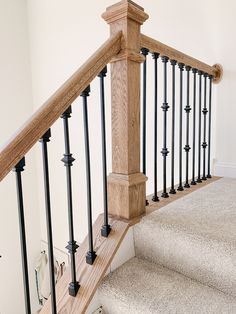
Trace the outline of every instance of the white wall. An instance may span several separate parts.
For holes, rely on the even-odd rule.
[[[1,125],[0,140],[1,144],[27,119],[32,112],[33,108],[32,102],[31,79],[27,22],[27,12],[26,1],[22,0],[0,0],[0,37],[1,41],[0,56],[0,78],[1,112]],[[5,314],[24,314],[24,302],[21,265],[19,236],[18,217],[15,188],[15,178],[12,172],[0,184],[1,211],[0,228],[0,272],[0,313]],[[27,234],[28,251],[30,279],[34,288],[34,272],[33,267],[35,258],[40,250],[40,240],[39,217],[37,203],[37,187],[35,181],[35,173],[33,169],[34,159],[34,154],[32,153],[26,156],[27,165],[23,177],[25,205],[25,215]],[[32,289],[33,310],[35,313],[35,288]]]

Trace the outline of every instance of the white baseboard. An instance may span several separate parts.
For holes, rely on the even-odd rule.
[[[224,177],[236,178],[236,164],[232,163],[230,163],[216,162],[214,166],[214,175]]]

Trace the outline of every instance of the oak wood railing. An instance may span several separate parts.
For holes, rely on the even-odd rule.
[[[17,165],[18,172],[22,171],[22,166],[18,164],[33,146],[51,127],[58,118],[64,114],[63,118],[67,119],[71,114],[67,110],[75,99],[84,92],[83,97],[88,97],[86,89],[91,82],[104,68],[107,64],[111,64],[112,147],[112,172],[108,177],[108,202],[109,214],[114,218],[123,218],[121,225],[115,223],[111,237],[107,239],[107,246],[110,250],[110,255],[105,252],[104,245],[101,251],[101,256],[96,252],[98,256],[93,266],[89,268],[82,263],[87,249],[87,239],[79,250],[76,260],[76,271],[79,279],[86,272],[86,280],[82,279],[86,288],[82,287],[74,299],[66,294],[69,277],[69,270],[65,275],[56,290],[56,295],[60,296],[58,307],[58,313],[66,312],[71,313],[84,313],[98,285],[111,261],[127,230],[128,222],[145,214],[146,202],[146,186],[147,176],[140,171],[140,150],[141,146],[140,131],[140,100],[141,88],[140,84],[141,72],[141,64],[146,61],[145,54],[140,54],[141,47],[162,56],[165,63],[169,60],[174,60],[174,66],[178,63],[198,70],[212,78],[216,84],[221,80],[223,72],[222,67],[218,64],[211,66],[168,46],[141,33],[141,25],[148,19],[148,15],[144,12],[144,9],[130,0],[123,0],[107,9],[102,16],[110,26],[111,36],[72,77],[67,80],[55,93],[16,133],[0,150],[0,182]],[[42,313],[55,313],[48,301]],[[95,224],[97,235],[100,231],[100,225]],[[168,104],[164,100],[165,110],[168,110]],[[67,159],[69,167],[74,160]],[[91,280],[96,283],[91,287]],[[114,238],[117,231],[117,240]],[[96,276],[95,280],[90,276]],[[48,138],[44,138],[46,143]]]
[[[41,137],[65,111],[72,103],[110,61],[121,49],[121,44],[122,32],[118,32],[110,38],[89,58],[87,62],[76,71],[32,116],[12,137],[6,144],[2,145],[0,153],[0,181],[4,178]]]

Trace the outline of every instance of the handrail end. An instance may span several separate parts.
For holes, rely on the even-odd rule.
[[[213,80],[213,83],[217,84],[222,80],[223,76],[223,67],[222,65],[217,63],[218,64],[214,64],[213,67],[215,70],[215,76]]]

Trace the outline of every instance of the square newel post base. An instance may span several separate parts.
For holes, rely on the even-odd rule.
[[[118,217],[127,219],[131,219],[139,216],[145,213],[146,197],[146,185],[147,177],[141,173],[131,174],[132,175],[117,174],[111,173],[108,177],[108,196],[109,214]]]

